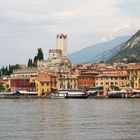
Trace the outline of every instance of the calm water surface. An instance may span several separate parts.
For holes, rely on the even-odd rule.
[[[0,140],[61,140],[88,140],[97,139],[102,140],[100,139],[111,140],[123,140],[140,139],[140,99],[83,99],[79,100],[77,99],[73,100],[57,99],[52,100],[44,99],[0,99]]]

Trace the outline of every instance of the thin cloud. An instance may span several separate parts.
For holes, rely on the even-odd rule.
[[[57,47],[56,46],[55,38],[57,33],[61,33],[62,32],[68,34],[68,47],[69,53],[76,51],[87,46],[95,44],[103,40],[105,41],[121,35],[127,35],[135,33],[140,27],[140,14],[139,10],[140,0],[105,0],[107,1],[99,0],[73,0],[69,1],[63,0],[6,0],[0,0],[0,38],[0,46],[2,46],[8,50],[13,50],[16,54],[21,54],[21,50],[26,55],[17,55],[18,57],[9,53],[8,56],[12,59],[7,60],[6,55],[7,57],[6,51],[1,51],[0,54],[1,57],[0,62],[2,64],[9,63],[13,63],[17,60],[23,60],[23,62],[30,57],[32,57],[33,54],[39,46],[45,50],[45,54],[48,54],[48,49]],[[28,54],[26,53],[28,50]]]

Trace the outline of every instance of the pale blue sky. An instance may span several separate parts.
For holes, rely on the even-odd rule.
[[[98,43],[102,41],[106,41],[118,36],[134,34],[138,30],[140,29],[140,0],[69,0],[71,1],[63,0],[0,0],[0,58],[0,66],[6,64],[12,64],[19,63],[23,64],[27,62],[28,58],[32,58],[35,54],[37,52],[37,48],[42,48],[44,52],[45,58],[47,59],[48,50],[56,47],[56,33],[66,33],[68,36],[68,49],[69,53],[73,52],[90,45]]]

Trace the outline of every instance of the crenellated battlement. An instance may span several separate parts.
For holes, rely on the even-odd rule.
[[[49,53],[57,53],[62,54],[62,50],[56,49],[51,49],[50,48]]]
[[[50,49],[49,52],[49,59],[56,59],[62,57],[62,50],[56,49]]]
[[[60,33],[62,34],[57,34],[57,38],[62,39],[67,39],[67,35]]]
[[[57,48],[55,49],[50,49],[49,52],[49,56],[47,60],[45,61],[39,61],[37,62],[37,66],[40,71],[51,71],[49,70],[58,71],[62,70],[65,71],[69,71],[69,67],[71,66],[71,63],[67,55],[67,35],[61,34],[57,34],[56,38],[56,42]]]

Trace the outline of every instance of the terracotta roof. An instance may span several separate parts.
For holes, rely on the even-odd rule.
[[[2,84],[4,84],[8,81],[2,80],[0,80],[1,85]]]
[[[37,80],[41,82],[47,82],[51,81],[51,79],[49,75],[47,74],[49,73],[43,72],[45,73],[40,73],[38,77],[36,77],[36,81]]]
[[[17,74],[28,73],[37,73],[37,69],[24,68],[23,69],[17,70],[14,71],[13,74]]]
[[[124,77],[129,75],[126,74],[120,74],[114,73],[116,74],[113,73],[111,74],[101,74],[94,77]]]
[[[18,77],[11,77],[10,80],[14,80],[23,79],[31,79],[29,77],[25,77],[21,76],[23,77],[20,76]]]
[[[125,71],[125,69],[115,69],[112,68],[104,70],[105,71]]]
[[[140,70],[140,64],[136,64],[136,65],[128,67],[126,70]]]

